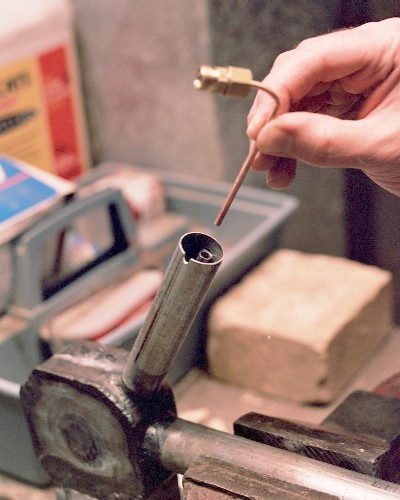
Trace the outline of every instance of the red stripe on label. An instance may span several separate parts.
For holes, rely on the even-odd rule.
[[[61,47],[43,55],[39,58],[39,62],[42,74],[44,90],[44,97],[47,109],[47,113],[50,132],[53,145],[54,163],[54,172],[61,177],[68,179],[72,179],[78,176],[84,169],[80,156],[78,137],[78,132],[75,119],[74,106],[74,89],[69,72],[67,56],[65,47]]]

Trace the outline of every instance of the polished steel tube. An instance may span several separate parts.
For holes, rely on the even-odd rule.
[[[341,500],[379,500],[400,498],[400,486],[395,484],[325,463],[287,451],[252,441],[248,439],[215,430],[177,418],[173,423],[159,434],[163,436],[163,440],[157,440],[161,447],[159,451],[159,458],[164,467],[172,472],[184,474],[191,465],[199,458],[209,456],[235,465],[250,471],[281,480],[295,485],[304,486],[312,490],[329,494]],[[157,434],[157,429],[150,427],[147,435]]]
[[[223,251],[219,243],[211,237],[202,233],[186,233],[180,240],[174,253],[156,297],[130,353],[127,364],[123,373],[123,381],[129,389],[144,396],[154,393],[162,383],[169,371],[208,291],[214,276],[222,261]]]

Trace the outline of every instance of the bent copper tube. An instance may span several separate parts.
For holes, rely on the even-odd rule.
[[[269,95],[273,101],[273,108],[270,115],[266,120],[266,122],[274,118],[277,113],[280,103],[278,95],[262,83],[253,79],[252,71],[247,68],[241,68],[229,66],[218,66],[202,65],[197,68],[194,83],[195,88],[199,90],[207,90],[214,93],[230,96],[246,98],[252,88],[261,90]],[[258,152],[256,145],[254,145],[246,158],[214,222],[215,226],[220,226],[248,172]]]
[[[186,233],[180,240],[170,262],[163,281],[137,338],[130,353],[122,378],[125,385],[131,390],[144,396],[156,392],[164,380],[169,371],[210,287],[214,276],[222,262],[223,254],[222,248],[216,240],[204,233]]]

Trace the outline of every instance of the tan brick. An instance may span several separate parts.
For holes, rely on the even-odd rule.
[[[386,271],[342,258],[322,255],[312,255],[290,250],[279,250],[266,260],[216,302],[210,313],[208,339],[208,359],[210,372],[215,376],[239,385],[300,402],[328,402],[333,399],[392,329],[392,305],[391,274]]]

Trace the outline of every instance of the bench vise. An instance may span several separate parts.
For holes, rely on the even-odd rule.
[[[305,450],[300,444],[275,447],[273,441],[283,443],[286,438],[266,440],[260,429],[260,418],[246,415],[235,424],[236,436],[177,418],[173,393],[165,379],[196,314],[222,261],[223,251],[217,240],[201,233],[188,233],[182,237],[172,258],[157,296],[130,353],[91,342],[72,343],[35,369],[21,390],[21,399],[28,421],[36,454],[55,486],[78,491],[102,500],[119,499],[148,499],[173,475],[184,474],[184,491],[187,499],[201,497],[192,495],[193,488],[211,494],[203,498],[321,498],[375,499],[400,498],[400,488],[393,481],[398,481],[398,446],[393,434],[386,445],[385,457],[391,456],[391,476],[381,474],[389,468],[376,465],[360,471],[349,458],[340,462],[336,453],[334,463],[326,463],[316,454],[295,452]],[[328,448],[322,456],[330,457]]]

